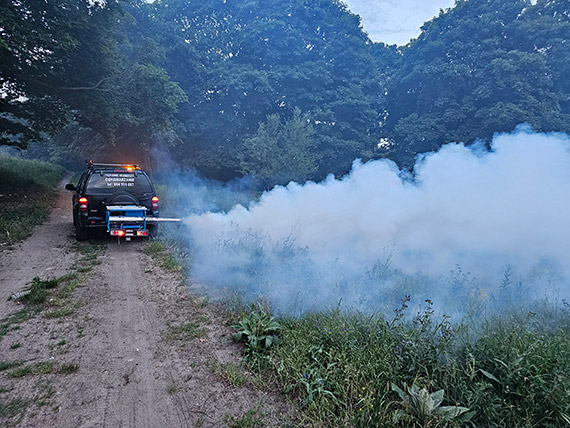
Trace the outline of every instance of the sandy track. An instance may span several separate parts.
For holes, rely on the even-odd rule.
[[[112,242],[100,259],[102,264],[94,270],[86,286],[78,293],[87,303],[84,309],[88,319],[84,334],[88,337],[81,348],[79,363],[82,376],[73,377],[62,395],[61,403],[54,426],[67,427],[132,427],[193,426],[177,406],[168,390],[170,383],[168,366],[159,359],[165,353],[162,337],[167,326],[158,315],[158,305],[152,299],[154,276],[144,272],[144,264],[141,259],[148,263],[148,257],[138,251],[139,243],[117,246]]]
[[[93,243],[76,243],[73,238],[68,193],[62,190],[56,207],[46,224],[37,228],[31,238],[0,255],[0,318],[4,318],[25,306],[5,299],[12,293],[24,289],[33,277],[56,277],[81,268],[81,253],[97,247],[97,262],[73,295],[69,304],[75,308],[73,314],[49,319],[45,314],[48,309],[33,314],[32,318],[0,339],[1,362],[19,361],[22,366],[51,363],[56,368],[70,363],[79,367],[75,373],[37,373],[18,378],[10,377],[10,370],[0,371],[0,404],[19,403],[23,409],[0,420],[0,425],[28,427],[149,427],[230,427],[250,410],[266,426],[281,426],[291,412],[279,394],[267,387],[256,389],[250,380],[238,387],[231,384],[223,373],[224,364],[237,368],[244,379],[253,379],[240,365],[240,348],[231,342],[231,332],[214,307],[202,304],[201,299],[189,294],[181,274],[165,271],[142,252],[146,242],[135,241],[118,245],[114,239],[100,239]],[[196,328],[196,337],[168,339],[171,328],[191,322]]]
[[[47,221],[40,226],[36,226],[32,236],[22,243],[14,245],[12,250],[0,247],[0,317],[9,311],[10,306],[7,300],[12,293],[22,291],[36,275],[43,278],[60,276],[67,272],[76,257],[71,250],[69,237],[74,231],[71,219],[71,193],[61,189],[58,193],[56,204]]]

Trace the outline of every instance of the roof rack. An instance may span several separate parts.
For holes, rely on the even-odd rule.
[[[90,169],[93,168],[115,167],[121,167],[126,168],[128,167],[139,170],[141,169],[139,165],[135,164],[124,164],[104,163],[100,163],[94,162],[91,160],[86,160],[85,162]]]

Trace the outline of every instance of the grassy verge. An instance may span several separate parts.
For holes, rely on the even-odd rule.
[[[24,309],[17,312],[11,315],[4,319],[0,320],[0,341],[8,332],[19,329],[19,325],[24,322],[28,320],[30,316],[28,310]]]
[[[62,364],[58,365],[51,362],[40,362],[25,366],[24,366],[8,372],[8,377],[15,378],[19,378],[30,375],[57,374],[71,374],[76,372],[79,370],[79,366],[76,364]]]
[[[551,308],[543,315],[506,316],[488,321],[474,333],[472,328],[462,324],[452,324],[445,318],[436,320],[429,304],[413,319],[403,316],[407,306],[405,300],[392,321],[378,315],[347,314],[337,311],[307,315],[300,319],[281,319],[277,325],[258,310],[245,315],[238,326],[238,335],[246,344],[246,354],[251,367],[280,383],[285,391],[299,404],[303,426],[326,427],[457,427],[461,426],[556,427],[568,426],[570,419],[570,314],[568,307]],[[274,335],[277,331],[281,340],[261,347],[258,339]],[[268,329],[253,330],[247,326],[263,324],[263,318]]]
[[[205,329],[196,322],[187,322],[187,323],[179,325],[174,326],[170,325],[167,332],[163,338],[166,342],[171,343],[187,342],[195,338],[203,337],[206,333]]]
[[[144,247],[143,252],[148,255],[152,257],[155,262],[160,266],[165,269],[172,272],[178,272],[182,270],[182,266],[176,258],[163,242],[159,240],[155,240],[150,242]]]
[[[49,213],[55,200],[55,192],[53,188],[63,176],[63,168],[44,162],[27,160],[5,156],[0,156],[0,244],[11,244],[21,241],[29,236],[33,227],[43,221]]]

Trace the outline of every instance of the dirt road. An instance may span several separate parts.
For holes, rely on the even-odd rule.
[[[26,427],[180,427],[285,426],[292,415],[280,394],[248,373],[240,362],[240,348],[231,342],[231,333],[221,311],[204,299],[190,294],[181,273],[162,268],[141,250],[149,243],[137,241],[117,245],[115,240],[103,238],[86,243],[75,243],[70,213],[70,195],[62,191],[52,215],[27,241],[0,252],[0,340],[0,425]],[[44,303],[32,304],[8,299],[10,295],[28,288],[34,276],[44,280],[61,277],[58,287],[49,290]]]

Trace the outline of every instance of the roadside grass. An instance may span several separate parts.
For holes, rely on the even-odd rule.
[[[23,309],[12,314],[6,318],[0,321],[0,340],[8,333],[15,330],[19,329],[19,325],[24,322],[28,320],[30,316],[28,310]]]
[[[523,427],[538,426],[549,428],[568,426],[570,411],[570,312],[568,307],[545,308],[543,314],[511,313],[483,321],[474,334],[471,326],[435,316],[430,302],[415,316],[406,316],[408,299],[404,299],[391,320],[377,314],[344,313],[339,310],[305,315],[301,318],[282,318],[278,320],[280,341],[267,347],[247,348],[246,360],[255,372],[278,383],[300,408],[300,425],[316,427],[427,427],[494,426]],[[262,329],[255,333],[259,339],[273,333]],[[254,319],[261,318],[258,314],[245,316]]]
[[[44,305],[50,296],[48,306],[63,306],[71,296],[74,290],[84,279],[84,278],[74,273],[70,273],[57,278],[43,280],[38,277],[33,278],[28,293],[18,298],[23,302],[32,305]],[[56,313],[53,313],[49,316],[53,317]]]
[[[251,428],[262,427],[264,426],[263,417],[259,409],[249,409],[243,416],[239,417],[233,417],[228,415],[224,418],[224,422],[230,427],[235,428]]]
[[[32,367],[30,366],[24,366],[26,367],[19,368],[8,372],[8,377],[14,378],[18,378],[23,377],[32,373]]]
[[[55,201],[55,192],[54,188],[62,178],[64,171],[61,167],[44,162],[28,160],[8,156],[0,155],[0,244],[11,245],[28,237],[33,227],[45,220]]]
[[[233,386],[238,387],[251,384],[253,383],[251,377],[246,374],[241,367],[237,364],[232,362],[226,363],[221,363],[218,361],[213,359],[208,362],[208,366],[212,371],[219,379],[224,381]]]
[[[105,248],[105,244],[90,241],[84,243],[74,242],[74,249],[81,254],[81,258],[79,259],[73,264],[72,269],[79,273],[84,274],[89,272],[96,266],[101,264],[101,262],[98,258]]]
[[[60,374],[66,375],[74,373],[79,370],[79,365],[71,363],[61,364],[59,365],[52,362],[38,362],[36,363],[17,368],[6,373],[9,378],[19,378],[31,375]]]
[[[30,286],[29,293],[24,295],[19,299],[22,301],[31,304],[40,304],[45,302],[49,293],[48,289],[53,289],[59,284],[59,280],[57,279],[42,280],[38,277],[34,277],[32,281]]]
[[[46,312],[45,312],[44,316],[47,318],[59,318],[63,317],[68,316],[74,313],[77,306],[78,305],[74,305],[70,306],[67,306],[62,308],[50,310]]]
[[[202,337],[206,334],[206,330],[197,323],[192,321],[179,325],[174,326],[169,324],[167,332],[164,334],[163,338],[166,342],[170,343],[181,342],[185,342],[189,341],[193,339]]]
[[[47,306],[56,307],[60,309],[55,309],[45,314],[48,317],[59,317],[68,315],[74,312],[77,304],[72,304],[68,301],[72,296],[75,289],[85,281],[87,272],[100,263],[98,257],[104,246],[97,244],[76,245],[76,250],[81,254],[81,258],[75,262],[72,267],[76,272],[69,273],[56,278],[47,279],[43,280],[38,277],[33,278],[28,293],[18,298],[23,302],[33,305],[38,305],[47,304]]]
[[[23,364],[23,362],[19,361],[0,361],[0,371],[2,371],[13,368],[19,366]]]
[[[155,262],[160,266],[165,269],[172,272],[178,272],[182,270],[182,266],[180,263],[172,253],[170,249],[166,246],[164,242],[158,240],[154,240],[147,243],[143,249],[143,253],[144,253],[152,257]]]
[[[15,399],[7,400],[3,398],[0,398],[0,418],[11,419],[20,416],[24,413],[31,402],[30,400]],[[20,421],[15,421],[16,425]],[[5,426],[10,426],[9,424]]]
[[[38,380],[35,386],[37,392],[33,399],[33,403],[38,407],[49,405],[51,402],[51,398],[57,393],[51,381],[44,378]]]
[[[57,373],[62,374],[71,374],[76,372],[80,369],[78,364],[70,363],[66,363],[68,364],[62,364],[57,367]]]

